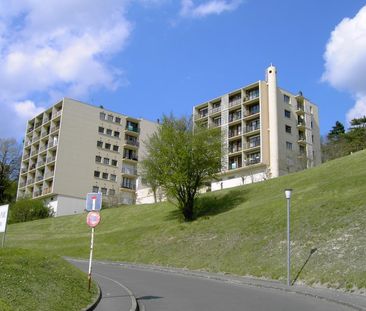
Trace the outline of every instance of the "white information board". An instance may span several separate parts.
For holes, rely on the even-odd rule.
[[[6,227],[7,217],[9,205],[4,205],[0,206],[0,232],[4,232],[6,231]]]

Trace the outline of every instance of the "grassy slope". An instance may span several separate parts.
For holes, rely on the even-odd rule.
[[[185,223],[178,220],[176,208],[168,203],[134,206],[102,211],[102,222],[96,229],[95,258],[167,265],[232,273],[242,275],[260,276],[276,279],[284,279],[286,268],[286,205],[283,189],[290,187],[294,189],[292,204],[292,266],[294,279],[308,258],[312,248],[317,248],[301,272],[299,279],[309,283],[321,283],[337,287],[350,288],[354,287],[366,288],[366,275],[364,259],[366,258],[366,151],[329,162],[317,168],[252,185],[210,193],[201,199],[201,217],[191,223]],[[89,230],[85,225],[85,214],[13,225],[9,227],[8,244],[12,246],[44,249],[55,254],[88,258]]]
[[[68,263],[63,259],[37,251],[14,249],[1,249],[0,254],[0,310],[8,311],[13,310],[26,311],[33,310],[42,311],[51,310],[55,311],[72,310],[78,311],[87,306],[91,301],[92,297],[96,295],[96,288],[94,285],[92,293],[88,292],[86,275]]]

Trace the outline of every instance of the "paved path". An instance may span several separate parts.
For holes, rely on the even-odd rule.
[[[103,296],[101,304],[96,310],[105,311],[131,311],[130,294],[124,289],[120,285],[130,288],[137,300],[141,311],[222,311],[227,310],[238,311],[334,311],[366,310],[366,298],[362,296],[344,294],[337,291],[327,290],[316,290],[306,287],[295,286],[290,288],[278,282],[271,282],[217,274],[194,272],[178,269],[172,269],[153,266],[106,262],[94,262],[93,267],[94,276],[102,287]],[[86,260],[73,263],[85,270],[87,266]],[[340,301],[340,304],[333,301]]]

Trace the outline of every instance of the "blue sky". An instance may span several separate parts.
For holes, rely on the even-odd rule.
[[[296,93],[300,90],[312,101],[319,105],[321,133],[326,134],[337,119],[345,123],[352,118],[366,114],[366,7],[364,1],[352,0],[306,0],[244,0],[137,0],[133,1],[121,0],[88,1],[84,0],[63,1],[49,0],[46,7],[40,0],[11,1],[0,0],[0,108],[0,137],[22,138],[24,131],[25,121],[63,97],[71,97],[129,115],[155,120],[163,114],[172,112],[178,116],[190,114],[194,105],[250,83],[264,78],[265,68],[272,63],[277,67],[280,87]]]

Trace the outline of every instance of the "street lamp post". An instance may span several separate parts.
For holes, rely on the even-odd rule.
[[[287,200],[287,285],[290,286],[291,286],[291,281],[290,266],[291,262],[290,255],[291,250],[290,247],[290,211],[291,201],[290,203],[291,197],[292,189],[285,189],[285,196]]]

